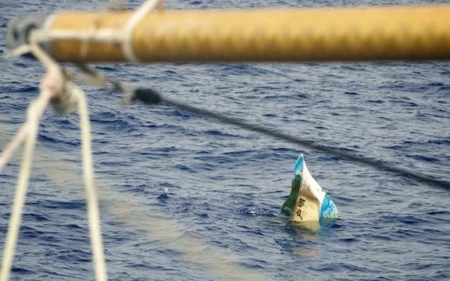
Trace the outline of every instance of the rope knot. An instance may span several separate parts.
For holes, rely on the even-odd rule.
[[[54,110],[57,114],[68,114],[73,112],[76,110],[79,98],[78,92],[74,90],[74,84],[71,80],[68,74],[63,71],[60,67],[56,66],[50,66],[46,74],[41,81],[41,88],[48,93],[49,97],[49,102],[52,106]]]

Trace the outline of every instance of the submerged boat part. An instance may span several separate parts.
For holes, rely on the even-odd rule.
[[[316,181],[312,176],[307,167],[302,153],[296,161],[294,168],[294,178],[292,181],[291,192],[288,198],[282,206],[282,213],[289,216],[292,223],[302,225],[309,229],[316,230],[322,221],[329,219],[338,219],[338,210],[331,198]]]

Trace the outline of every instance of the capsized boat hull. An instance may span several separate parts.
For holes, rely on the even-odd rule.
[[[294,178],[292,181],[291,192],[288,198],[282,207],[281,212],[291,217],[290,218],[291,222],[297,224],[306,225],[310,228],[314,228],[319,226],[320,222],[331,219],[338,219],[338,210],[331,198],[323,189],[312,176],[308,169],[304,160],[303,154],[301,154],[296,161],[294,168]]]

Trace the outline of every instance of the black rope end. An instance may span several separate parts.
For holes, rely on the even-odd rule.
[[[137,100],[142,102],[146,104],[158,104],[162,102],[162,98],[159,93],[154,90],[150,88],[139,88],[135,90],[134,89],[133,99],[131,100],[135,101]]]

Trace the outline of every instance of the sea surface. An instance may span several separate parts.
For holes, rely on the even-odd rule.
[[[109,280],[450,280],[450,193],[410,179],[384,172],[215,121],[168,106],[119,105],[120,94],[86,85],[91,117],[95,168],[99,193],[104,244]],[[173,99],[328,146],[448,181],[450,172],[450,62],[372,62],[368,63],[238,64],[199,64],[99,65],[99,69],[130,83],[154,88]],[[11,280],[94,280],[81,169],[79,115],[57,116],[50,110],[45,115],[40,126],[37,148]],[[45,70],[37,62],[20,58],[4,58],[7,21],[16,16],[34,13],[51,13],[66,9],[95,10],[104,7],[105,1],[60,1],[2,0],[0,7],[0,148],[4,147],[24,120],[27,106],[39,94],[39,82]],[[316,234],[291,226],[286,218],[279,215],[280,207],[289,194],[295,160],[300,153],[304,154],[310,171],[331,196],[339,209],[340,217],[336,222],[323,225]],[[301,1],[259,0],[246,1],[165,1],[167,9],[245,8],[252,7],[303,7],[443,3],[448,1]],[[0,251],[3,249],[21,158],[16,156],[0,175]],[[137,8],[141,1],[130,1],[128,7]]]

